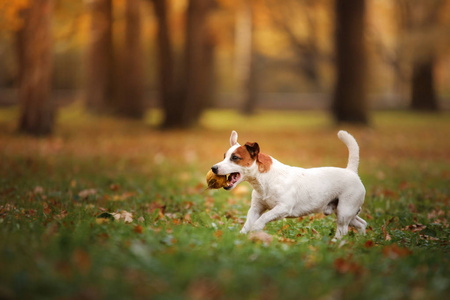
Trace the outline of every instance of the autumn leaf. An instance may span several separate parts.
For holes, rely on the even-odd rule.
[[[343,274],[349,273],[358,274],[362,272],[362,266],[354,262],[349,259],[340,258],[336,258],[338,259],[335,259],[333,264],[335,269],[338,273]]]
[[[381,228],[384,236],[384,239],[387,241],[391,240],[391,237],[385,228],[384,224]]]
[[[261,242],[266,246],[270,245],[273,239],[273,237],[269,234],[263,231],[257,231],[259,232],[254,232],[250,233],[248,237],[251,241],[256,242]]]
[[[55,216],[56,219],[61,220],[64,218],[68,215],[68,212],[66,210],[62,210],[59,214]]]
[[[396,259],[402,257],[410,255],[412,252],[412,251],[406,248],[402,248],[400,247],[396,244],[392,244],[392,245],[385,246],[383,249],[383,254],[384,256],[392,259]]]
[[[72,261],[74,265],[78,268],[81,273],[85,274],[90,271],[91,267],[92,264],[90,255],[84,250],[82,249],[77,249],[73,252],[72,257]]]
[[[89,197],[91,195],[96,195],[97,193],[96,189],[85,189],[87,190],[83,190],[78,193],[78,196],[83,199],[85,199]]]
[[[118,191],[120,188],[121,187],[117,184],[110,184],[110,185],[109,187],[111,191]]]
[[[121,213],[112,213],[112,215],[114,218],[114,219],[118,221],[123,220],[125,224],[126,223],[132,223],[133,221],[133,215],[130,213],[124,210],[123,210],[119,212]]]
[[[215,231],[214,235],[215,237],[220,238],[223,234],[224,233],[220,230],[216,230],[218,231]]]
[[[277,238],[279,242],[289,244],[295,244],[296,242],[296,240],[284,237],[279,237]]]
[[[133,221],[133,215],[130,213],[124,210],[123,210],[118,213],[114,213],[104,212],[98,216],[97,215],[96,222],[97,224],[101,224],[116,220],[117,221],[121,221],[121,220],[125,223],[132,223]]]
[[[34,194],[43,194],[44,192],[44,188],[40,186],[36,186],[33,191]]]
[[[140,234],[142,234],[143,230],[143,227],[142,226],[138,224],[139,225],[136,225],[133,229],[134,232]]]
[[[374,246],[374,242],[371,240],[367,240],[364,245],[366,248],[370,248]]]
[[[427,227],[427,226],[420,224],[411,224],[413,225],[409,225],[401,229],[403,231],[407,231],[416,232],[421,231]]]

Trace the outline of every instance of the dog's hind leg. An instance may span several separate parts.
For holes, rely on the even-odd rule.
[[[336,233],[334,238],[336,239],[340,239],[341,238],[348,233],[348,227],[352,219],[351,217],[341,214],[338,213],[337,216],[337,224]]]
[[[358,216],[356,216],[351,220],[350,225],[356,228],[360,234],[365,235],[365,231],[367,224],[367,222]]]
[[[337,223],[337,227],[335,237],[335,239],[339,239],[348,233],[348,225],[352,225],[356,227],[360,230],[365,230],[365,221],[358,217],[357,214],[360,208],[353,205],[354,201],[340,201],[337,207],[336,211]]]

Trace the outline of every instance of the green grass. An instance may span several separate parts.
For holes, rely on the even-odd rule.
[[[346,166],[347,149],[336,137],[337,128],[332,126],[327,114],[319,112],[262,112],[249,119],[231,111],[207,111],[198,129],[159,132],[153,128],[159,117],[159,112],[150,112],[144,123],[85,115],[78,106],[61,110],[55,137],[38,139],[14,134],[17,108],[0,109],[0,299],[348,299],[442,299],[450,294],[449,254],[450,244],[449,214],[450,114],[425,115],[402,112],[378,112],[373,115],[371,128],[343,126],[357,138],[361,148],[360,174],[368,193],[361,215],[370,224],[365,237],[352,232],[339,243],[330,242],[335,230],[335,217],[320,214],[269,223],[264,230],[272,236],[272,243],[252,239],[239,233],[250,203],[250,187],[244,183],[236,192],[205,191],[204,177],[210,166],[221,159],[227,149],[230,130],[238,130],[241,142],[257,140],[263,151],[286,163],[306,167],[329,165]],[[132,222],[114,221],[98,224],[96,217],[104,212],[128,212],[134,216]]]

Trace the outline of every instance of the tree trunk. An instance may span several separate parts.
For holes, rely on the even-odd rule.
[[[51,18],[53,6],[53,0],[36,0],[31,2],[29,7],[23,12],[24,20],[24,27],[18,32],[19,43],[18,56],[19,64],[19,99],[21,110],[19,125],[19,131],[35,135],[46,135],[52,133],[54,122],[54,108],[51,103],[50,99],[51,81],[52,59],[51,48],[52,41],[51,30]]]
[[[337,79],[333,99],[332,111],[337,122],[368,123],[366,96],[366,52],[364,40],[365,18],[365,0],[354,1],[342,0],[336,0],[335,5],[336,18],[335,22],[336,26],[336,31],[335,35]]]
[[[183,108],[176,97],[177,92],[176,90],[174,72],[174,59],[172,47],[170,40],[169,27],[167,13],[166,0],[152,0],[155,13],[158,20],[158,31],[157,38],[158,52],[159,60],[158,58],[159,88],[160,100],[164,113],[164,120],[162,126],[165,127],[172,127],[172,124],[176,124],[181,118],[183,112]]]
[[[245,82],[244,91],[244,100],[243,113],[247,115],[251,115],[255,113],[256,108],[258,101],[258,86],[257,63],[256,59],[257,59],[256,53],[252,51],[250,60],[250,64],[247,77]]]
[[[435,93],[434,84],[433,68],[434,62],[431,57],[424,62],[420,61],[413,64],[411,88],[411,109],[416,110],[433,111],[437,111],[439,110],[437,98]]]
[[[91,112],[100,113],[110,110],[113,103],[113,71],[114,59],[112,37],[112,0],[92,0],[88,4],[91,18],[90,31],[90,38],[89,42],[86,69],[87,73],[86,90],[86,106]]]
[[[213,71],[213,49],[214,49],[212,36],[209,31],[207,20],[208,14],[213,6],[213,0],[190,0],[188,5],[187,16],[186,36],[184,58],[185,75],[183,84],[185,92],[184,109],[180,125],[183,127],[188,127],[196,124],[202,112],[211,101],[211,94]]]
[[[126,0],[126,8],[125,17],[126,21],[125,40],[122,71],[121,73],[122,83],[119,97],[117,100],[116,109],[117,109],[116,113],[120,116],[132,118],[142,118],[144,113],[143,92],[143,62],[141,38],[141,32],[140,5],[140,0]]]
[[[253,14],[251,0],[246,0],[241,2],[239,9],[236,16],[236,22],[235,43],[236,47],[235,52],[235,74],[237,81],[238,90],[243,103],[242,112],[247,115],[252,115],[255,111],[257,100],[257,88],[256,65],[256,54],[254,50],[254,35]]]
[[[182,128],[191,126],[196,124],[203,110],[210,101],[212,92],[213,66],[213,41],[207,25],[207,17],[208,13],[212,7],[213,0],[190,0],[188,4],[186,34],[183,62],[183,76],[179,78],[175,77],[175,72],[173,52],[170,41],[167,13],[167,8],[165,0],[152,0],[158,21],[159,78],[160,84],[160,96],[164,113],[163,128]]]

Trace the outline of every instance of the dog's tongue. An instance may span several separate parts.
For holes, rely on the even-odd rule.
[[[230,185],[234,185],[238,180],[240,176],[240,174],[238,173],[234,173],[230,174],[230,182],[229,180]]]

